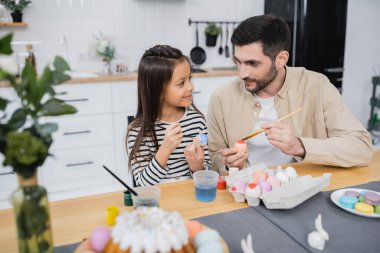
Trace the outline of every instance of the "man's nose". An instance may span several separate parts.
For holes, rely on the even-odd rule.
[[[249,76],[249,72],[248,68],[249,69],[245,64],[241,64],[238,70],[238,74],[241,80],[242,78],[242,80]]]

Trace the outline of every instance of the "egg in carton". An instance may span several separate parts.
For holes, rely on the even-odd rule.
[[[310,175],[299,177],[295,169],[290,166],[284,169],[280,166],[276,169],[269,169],[262,163],[258,163],[251,167],[246,168],[242,170],[232,170],[229,176],[226,177],[227,185],[236,202],[244,202],[246,199],[250,206],[258,206],[261,198],[263,201],[267,209],[287,209],[295,207],[314,195],[330,184],[331,173],[326,173],[321,177],[312,178]]]

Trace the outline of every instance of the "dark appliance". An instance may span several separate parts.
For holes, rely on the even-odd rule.
[[[265,0],[265,14],[272,14],[283,18],[289,26],[292,36],[292,46],[290,52],[289,66],[302,66],[308,69],[325,74],[336,87],[341,91],[342,87],[346,26],[347,6],[347,0]]]

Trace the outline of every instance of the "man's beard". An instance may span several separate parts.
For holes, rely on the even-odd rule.
[[[248,78],[243,79],[243,81],[254,82],[256,83],[256,87],[251,90],[247,89],[247,87],[246,86],[247,91],[251,92],[252,94],[256,94],[261,90],[267,87],[276,77],[278,73],[278,71],[276,68],[274,63],[272,62],[271,68],[262,80],[246,77]]]

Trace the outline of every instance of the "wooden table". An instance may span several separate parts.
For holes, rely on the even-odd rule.
[[[109,205],[114,205],[118,206],[120,211],[132,210],[132,208],[123,206],[123,192],[110,193],[59,201],[50,203],[50,210],[52,222],[54,244],[57,246],[69,244],[77,242],[89,235],[93,229],[99,226],[105,226],[105,207]],[[180,212],[185,219],[189,219],[229,211],[235,210],[247,207],[247,203],[236,203],[230,194],[225,190],[217,192],[217,199],[211,203],[196,202],[193,184],[192,180],[188,180],[174,183],[160,185],[162,192],[160,203],[160,207],[166,210],[175,210]],[[296,163],[291,165],[296,168],[299,175],[304,175],[311,174],[313,177],[320,176],[324,173],[332,173],[331,182],[330,186],[324,190],[331,190],[369,182],[380,180],[380,150],[377,150],[370,165],[365,167],[343,168],[302,163]],[[16,232],[14,218],[12,209],[0,210],[0,252],[4,253],[8,252],[12,253],[17,252]]]

